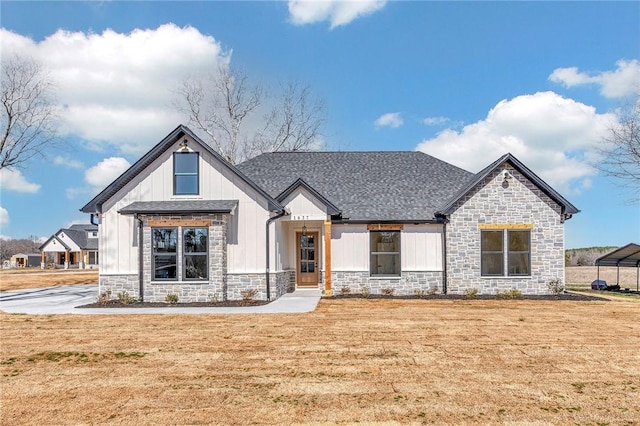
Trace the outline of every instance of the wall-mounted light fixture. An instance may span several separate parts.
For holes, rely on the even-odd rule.
[[[180,145],[181,149],[183,152],[187,152],[188,150],[188,143],[187,139],[184,139],[181,143]]]
[[[503,173],[503,183],[509,183],[507,182],[513,178],[511,174],[506,170],[504,170]]]

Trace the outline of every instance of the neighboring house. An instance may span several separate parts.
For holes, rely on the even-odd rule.
[[[29,254],[20,253],[13,255],[10,259],[10,267],[15,268],[22,268],[29,267],[40,266],[41,255],[37,253],[33,254],[33,253]]]
[[[39,248],[41,252],[41,267],[44,268],[50,263],[57,268],[62,268],[66,269],[73,268],[85,269],[90,268],[94,268],[99,264],[98,245],[98,226],[93,224],[74,224],[68,228],[60,229],[44,243]],[[51,263],[47,262],[47,258],[51,260]]]
[[[126,291],[147,301],[164,301],[168,294],[177,294],[181,302],[241,299],[244,291],[255,291],[257,299],[274,299],[298,287],[320,287],[325,294],[368,291],[373,294],[393,291],[395,295],[440,292],[459,294],[472,287],[487,295],[514,288],[525,294],[548,294],[547,283],[554,279],[564,279],[564,221],[579,211],[509,153],[475,175],[421,152],[292,152],[263,154],[234,167],[182,125],[177,128],[80,210],[99,218],[100,250],[100,291]]]

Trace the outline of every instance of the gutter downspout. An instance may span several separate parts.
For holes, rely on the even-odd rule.
[[[442,292],[445,296],[447,293],[447,242],[446,231],[448,219],[444,218],[443,223],[443,288]]]
[[[274,221],[286,215],[288,211],[283,210],[275,216],[271,217],[267,219],[265,229],[266,227],[266,269],[265,273],[266,283],[267,301],[270,301],[270,240],[269,225]]]
[[[144,301],[143,273],[143,220],[138,217],[138,214],[133,215],[138,222],[138,250],[139,254],[138,258],[139,264],[139,297],[140,303]]]

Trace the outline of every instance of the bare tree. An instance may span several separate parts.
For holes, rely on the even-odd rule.
[[[603,141],[603,145],[598,150],[602,158],[594,165],[606,175],[617,179],[630,188],[633,193],[632,197],[636,202],[640,197],[640,99],[637,99],[621,110],[616,125],[610,128],[608,135]]]
[[[17,56],[2,60],[1,91],[0,95],[1,109],[0,123],[2,134],[0,145],[0,169],[7,167],[18,168],[35,156],[42,155],[48,146],[57,144],[58,140],[56,135],[57,123],[56,109],[53,100],[53,83],[39,65],[33,59]]]
[[[280,95],[269,114],[264,117],[264,127],[256,135],[253,142],[248,148],[254,149],[247,156],[253,156],[265,152],[308,150],[321,147],[321,129],[325,121],[325,105],[322,100],[312,97],[311,90],[308,85],[301,85],[298,81],[282,84]]]
[[[189,115],[190,123],[201,133],[207,136],[212,146],[230,163],[235,164],[264,152],[308,149],[314,147],[320,137],[320,128],[324,121],[324,106],[322,102],[311,98],[309,87],[293,83],[282,86],[281,95],[270,102],[265,89],[260,84],[252,84],[245,73],[222,65],[217,73],[206,80],[200,79],[192,79],[185,81],[177,91],[178,99],[176,103],[179,109]],[[273,109],[263,117],[258,114],[265,104],[273,104]]]

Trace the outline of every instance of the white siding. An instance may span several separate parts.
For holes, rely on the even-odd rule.
[[[443,258],[442,245],[442,225],[435,225],[425,224],[423,225],[404,225],[401,235],[401,262],[403,271],[442,271],[442,262]]]
[[[403,271],[442,271],[442,225],[425,224],[423,225],[404,225],[401,234],[401,259]],[[332,271],[369,271],[370,257],[370,245],[369,232],[365,224],[361,225],[333,225],[332,230]]]
[[[325,206],[320,202],[310,193],[306,189],[298,187],[281,203],[290,210],[291,216],[288,217],[293,220],[325,220],[327,216],[326,206]]]
[[[331,249],[332,271],[368,271],[370,261],[369,244],[369,233],[367,229],[367,225],[332,225],[332,245]]]
[[[238,200],[239,204],[228,225],[227,241],[228,245],[228,273],[250,273],[265,272],[265,242],[264,227],[269,215],[267,201],[252,188],[203,149],[194,148],[200,153],[200,187],[198,196],[173,196],[173,151],[179,149],[179,143],[175,144],[174,149],[170,149],[133,179],[104,205],[100,228],[100,251],[101,255],[100,272],[104,274],[136,274],[138,269],[137,227],[133,216],[118,214],[118,210],[136,201],[159,201],[193,199]],[[199,147],[194,142],[191,147]]]

